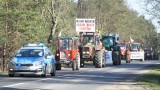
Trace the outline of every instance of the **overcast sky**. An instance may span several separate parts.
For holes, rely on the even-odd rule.
[[[144,3],[139,0],[126,0],[129,7],[138,12],[140,16],[141,15],[144,15],[146,19],[150,19],[151,17],[152,16],[147,15],[147,13],[144,8],[145,8]],[[160,33],[160,25],[156,22],[159,20],[155,19],[151,21],[153,22],[153,23],[157,29],[157,32]]]

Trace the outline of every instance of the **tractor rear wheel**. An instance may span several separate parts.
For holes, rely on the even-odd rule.
[[[61,65],[62,64],[58,63],[56,65],[56,70],[61,70]]]
[[[103,55],[102,51],[96,51],[95,56],[95,68],[102,68],[103,60]]]
[[[76,70],[79,70],[80,68],[80,57],[79,52],[76,57]]]
[[[113,59],[112,57],[113,61],[113,65],[119,65],[120,64],[120,60],[119,53],[118,51],[113,51],[112,55]]]

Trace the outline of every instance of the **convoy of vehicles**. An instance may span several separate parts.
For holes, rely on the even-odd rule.
[[[80,57],[79,50],[78,45],[79,47],[79,41],[78,37],[58,37],[57,42],[57,46],[55,58],[56,58],[56,68],[57,70],[61,70],[62,64],[67,64],[67,65],[71,64],[72,65],[72,69],[73,71],[75,70],[79,70],[80,68]]]
[[[48,48],[42,43],[37,43],[33,44],[27,44],[20,48],[15,55],[14,55],[9,63],[8,68],[8,73],[9,77],[14,77],[16,73],[17,74],[18,74],[22,76],[25,75],[41,75],[42,77],[46,77],[47,74],[50,74],[51,76],[55,76],[56,72],[55,64],[56,62],[55,63],[55,58],[54,56]]]
[[[95,68],[101,68],[105,66],[107,60],[111,60],[113,63],[113,65],[121,65],[121,59],[126,59],[126,63],[130,63],[131,60],[135,59],[139,59],[143,61],[144,61],[144,51],[140,51],[140,44],[138,43],[119,42],[119,35],[117,34],[110,34],[102,35],[102,37],[99,33],[95,32],[95,20],[93,19],[77,19],[77,21],[76,25],[77,25],[76,29],[78,28],[77,32],[79,37],[61,37],[61,36],[57,38],[57,43],[55,57],[54,56],[44,43],[27,44],[20,48],[16,54],[14,55],[9,63],[8,68],[8,73],[9,77],[14,77],[16,73],[17,74],[22,75],[20,76],[31,74],[40,75],[44,77],[46,77],[47,74],[51,74],[51,76],[55,76],[56,72],[56,70],[61,70],[62,66],[62,64],[68,65],[69,66],[71,64],[73,72],[74,70],[78,70],[81,68],[79,67],[84,67],[86,61],[92,61],[95,66]],[[150,53],[145,53],[145,58],[150,59],[151,58]],[[90,31],[83,30],[86,29],[86,28],[90,30]],[[89,27],[84,27],[85,25]]]

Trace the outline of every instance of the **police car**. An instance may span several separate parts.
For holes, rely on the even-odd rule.
[[[51,76],[55,76],[56,72],[55,63],[55,58],[53,54],[51,52],[45,45],[44,43],[37,43],[35,44],[27,44],[22,46],[24,47],[21,47],[18,51],[12,58],[8,65],[8,73],[9,77],[13,77],[17,74],[22,75],[20,76],[27,75],[41,75],[42,77],[46,77],[47,74],[51,74]]]

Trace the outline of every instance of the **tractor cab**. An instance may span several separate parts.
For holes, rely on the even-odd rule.
[[[131,48],[130,46],[131,51],[140,51],[140,43],[135,43],[131,44]]]
[[[79,55],[79,51],[78,47],[79,45],[79,41],[78,37],[58,37],[57,42],[56,58],[57,64],[57,69],[60,70],[61,70],[61,64],[65,64],[69,65],[70,63],[74,64],[71,66],[75,65],[75,60],[80,57]],[[77,65],[77,70],[79,69]],[[73,69],[74,70],[75,70],[74,66]]]
[[[102,44],[106,51],[106,55],[104,56],[106,56],[106,60],[108,61],[112,61],[113,63],[113,65],[120,65],[121,63],[121,57],[120,46],[118,46],[119,39],[119,35],[117,34],[112,34],[108,33],[110,34],[103,35],[101,40],[102,42]]]
[[[110,50],[114,48],[114,46],[116,46],[117,45],[119,41],[119,37],[118,34],[109,34],[102,36],[102,41],[101,39],[103,47],[105,47],[105,49],[110,51]]]

